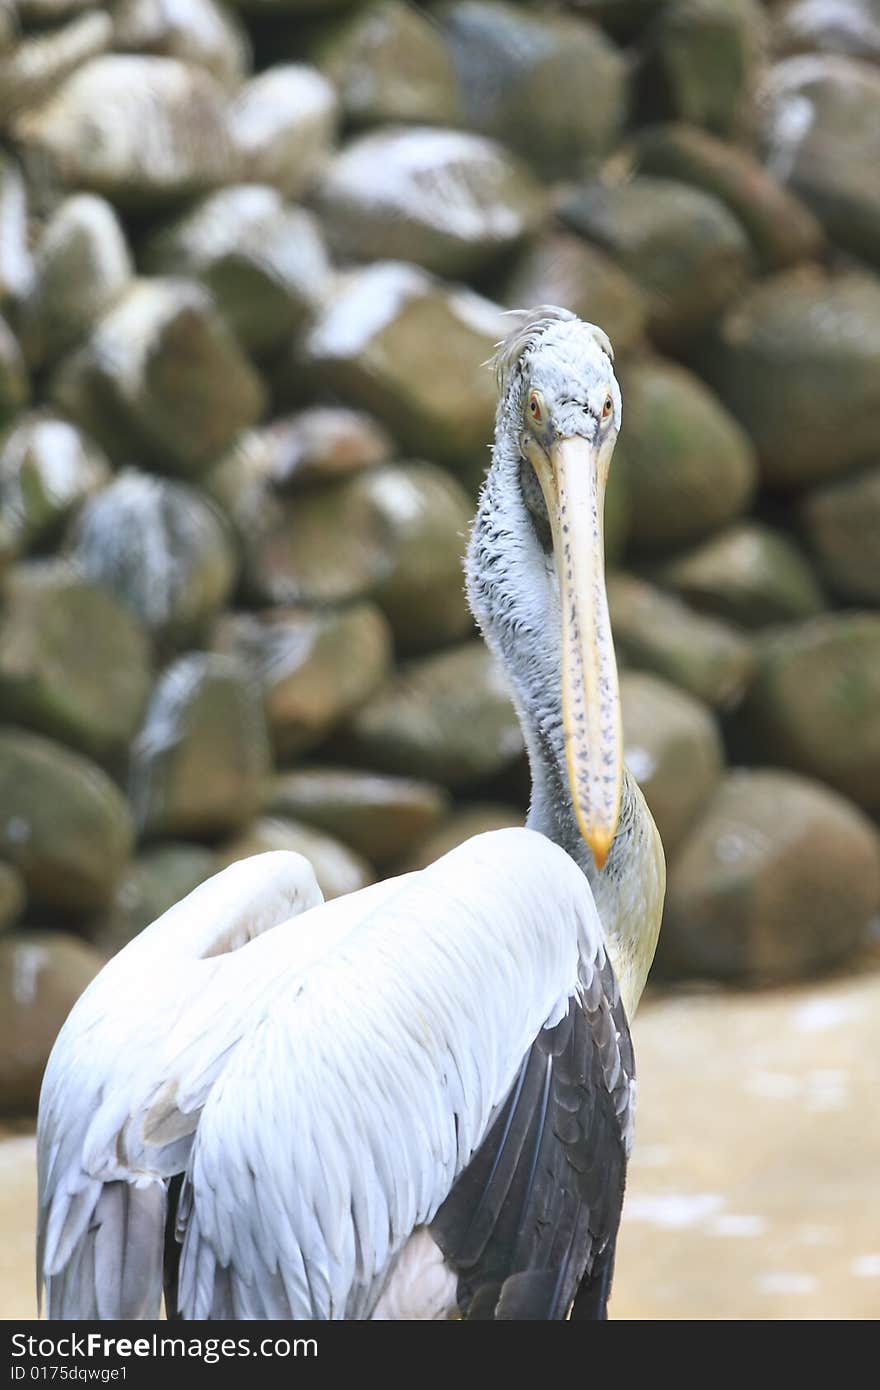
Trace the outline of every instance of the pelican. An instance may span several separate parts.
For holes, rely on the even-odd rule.
[[[77,1003],[57,1039],[44,1079],[39,1112],[38,1280],[49,1319],[158,1318],[164,1293],[167,1316],[188,1319],[553,1319],[605,1317],[633,1123],[635,1077],[629,1028],[654,954],[665,884],[663,849],[643,797],[623,764],[618,687],[604,582],[603,507],[607,475],[621,420],[621,401],[607,335],[563,309],[543,307],[523,316],[497,353],[498,405],[494,448],[465,559],[468,600],[488,644],[506,668],[528,750],[533,788],[526,826],[476,836],[428,867],[324,904],[309,862],[290,852],[258,855],[223,870],[165,913],[108,963]]]

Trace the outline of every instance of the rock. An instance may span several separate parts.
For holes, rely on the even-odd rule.
[[[215,305],[245,348],[258,356],[282,347],[305,322],[329,285],[330,268],[318,225],[307,211],[285,205],[279,192],[268,186],[234,185],[210,194],[189,209],[175,222],[164,224],[145,249],[142,264],[150,274],[184,275],[202,281],[211,292]]]
[[[445,288],[414,267],[393,263],[379,263],[351,277],[316,322],[305,341],[304,359],[317,389],[331,392],[377,415],[409,454],[461,466],[477,458],[483,466],[493,429],[496,392],[491,373],[480,368],[493,353],[495,344],[509,332],[510,324],[498,307],[464,290]]]
[[[357,604],[338,611],[276,609],[262,614],[227,614],[217,622],[212,643],[218,651],[236,656],[254,675],[262,690],[265,712],[273,745],[280,760],[294,757],[320,744],[337,724],[355,711],[379,687],[390,666],[392,653],[391,634],[381,613],[372,604]]]
[[[813,51],[828,53],[880,62],[880,8],[875,0],[835,0],[831,4],[815,0],[785,0],[772,11],[772,36],[774,52],[781,55]]]
[[[119,881],[111,905],[88,928],[89,939],[104,955],[111,956],[214,873],[218,867],[217,854],[204,846],[183,843],[169,842],[148,847],[130,863]]]
[[[243,81],[250,63],[250,43],[243,25],[222,5],[215,4],[213,0],[175,0],[172,5],[163,0],[122,0],[113,8],[114,47],[119,50],[170,57],[205,68],[226,88],[235,89]]]
[[[823,596],[811,569],[794,542],[782,533],[752,522],[741,522],[665,564],[659,572],[660,582],[674,589],[698,608],[748,628],[760,628],[774,623],[798,620],[821,612],[824,607]]]
[[[22,24],[28,27],[37,27],[56,24],[81,11],[95,7],[97,0],[13,0]]]
[[[680,600],[629,574],[617,573],[608,577],[608,595],[615,649],[626,664],[662,677],[713,707],[726,710],[739,704],[748,686],[754,661],[751,645],[736,629],[719,620],[696,613]]]
[[[660,343],[671,344],[705,327],[744,286],[751,266],[751,249],[740,225],[721,201],[687,184],[640,175],[630,182],[614,186],[593,182],[562,198],[561,215],[569,225],[607,250],[643,289],[649,300],[649,328]]]
[[[57,357],[87,334],[120,298],[132,279],[133,268],[123,229],[108,202],[85,193],[67,198],[47,222],[37,252],[34,283],[22,311],[22,338],[28,358],[35,365]]]
[[[537,171],[546,179],[581,172],[586,164],[610,151],[621,133],[628,106],[626,62],[621,54],[599,29],[581,19],[559,13],[532,13],[517,6],[486,0],[461,0],[443,7],[441,16],[462,91],[467,125],[505,142],[533,163]]]
[[[0,862],[0,932],[4,931],[17,920],[23,911],[26,903],[26,889],[22,876],[12,865]]]
[[[294,821],[273,817],[264,817],[254,823],[249,830],[222,851],[223,866],[255,854],[278,850],[292,851],[304,855],[311,863],[325,901],[357,891],[375,881],[375,873],[365,860],[339,841],[310,827]]]
[[[75,427],[45,410],[21,416],[0,442],[0,513],[14,532],[22,549],[53,539],[61,525],[93,494],[110,481],[110,466],[101,450]]]
[[[470,641],[444,652],[412,662],[362,704],[339,739],[339,756],[383,771],[435,781],[450,787],[472,786],[505,769],[522,756],[524,741],[503,674],[481,642]]]
[[[71,1008],[103,964],[101,956],[88,945],[67,933],[54,931],[26,931],[3,936],[0,943],[0,1112],[33,1114],[37,1106],[43,1073],[54,1041]]]
[[[316,188],[317,206],[325,220],[328,241],[335,254],[343,260],[367,261],[387,257],[413,262],[448,278],[468,278],[486,267],[537,229],[544,215],[545,198],[526,171],[497,143],[469,132],[425,127],[392,127],[354,139],[329,163]]]
[[[846,274],[829,279],[812,270],[788,272],[756,284],[720,323],[716,342],[702,356],[700,364],[727,405],[753,438],[759,453],[764,479],[771,487],[792,490],[835,475],[875,456],[880,430],[880,285],[868,275]]]
[[[668,549],[703,536],[743,513],[751,501],[757,485],[757,467],[751,443],[736,421],[695,375],[672,363],[648,359],[624,368],[620,384],[626,408],[615,464],[626,471],[629,540],[639,549],[650,551]]]
[[[871,811],[880,811],[880,721],[876,718],[880,702],[880,615],[852,613],[823,617],[771,633],[760,643],[754,682],[742,712],[744,723],[757,749],[771,762],[820,778]]]
[[[51,96],[59,84],[81,65],[105,51],[112,42],[113,24],[109,15],[101,13],[88,13],[73,19],[63,27],[39,34],[25,36],[8,54],[0,54],[0,127],[6,124],[15,113],[37,104]]]
[[[880,605],[880,564],[878,558],[877,542],[880,535],[880,465],[823,486],[807,493],[800,505],[799,514],[807,539],[823,578],[834,595],[845,601]]]
[[[642,341],[646,320],[645,298],[633,280],[606,255],[580,238],[564,231],[550,230],[531,242],[517,257],[508,276],[502,282],[494,296],[498,301],[516,310],[539,304],[562,304],[587,321],[601,325],[611,339],[617,354],[624,354]]]
[[[231,832],[246,824],[262,804],[264,783],[270,769],[268,740],[258,686],[242,663],[218,653],[192,652],[178,658],[165,670],[153,692],[141,730],[132,746],[130,792],[138,826],[146,836],[208,837]]]
[[[645,89],[653,96],[660,91],[663,112],[727,136],[748,132],[754,94],[761,71],[761,62],[766,41],[766,23],[759,0],[675,0],[663,8],[647,31]]]
[[[819,257],[825,248],[822,228],[811,212],[749,153],[696,128],[683,123],[649,127],[638,135],[636,146],[638,172],[688,183],[721,200],[747,232],[762,269],[774,270]]]
[[[462,109],[452,61],[434,20],[398,0],[379,0],[361,7],[319,39],[310,55],[338,91],[345,118],[354,125],[369,125],[393,122],[448,125],[462,123]]]
[[[519,807],[485,803],[473,803],[459,808],[446,818],[437,829],[429,832],[412,848],[398,867],[400,873],[423,869],[444,855],[476,835],[510,827],[522,827],[526,816]]]
[[[40,106],[23,112],[13,123],[13,135],[26,157],[42,175],[69,187],[101,193],[114,203],[133,208],[154,206],[188,197],[225,181],[234,167],[227,133],[223,91],[205,70],[168,58],[106,53],[79,66]]]
[[[624,670],[620,680],[625,762],[640,786],[660,832],[667,859],[675,852],[707,803],[721,775],[724,760],[722,744],[716,721],[704,704],[653,675]]]
[[[274,603],[324,604],[345,602],[364,596],[375,597],[386,612],[399,644],[407,650],[436,646],[463,636],[472,627],[463,592],[462,552],[473,506],[461,486],[437,465],[414,463],[386,465],[299,493],[268,532],[252,540],[246,550],[247,587],[258,600]]]
[[[151,680],[149,648],[144,631],[125,605],[111,594],[80,577],[63,562],[43,561],[13,569],[6,577],[0,627],[0,717],[44,733],[99,758],[118,752],[136,732],[149,691]]]
[[[771,70],[763,97],[763,142],[767,166],[805,200],[822,222],[830,237],[844,248],[880,265],[880,182],[875,175],[880,161],[880,73],[871,65],[840,57],[812,55],[788,59]]]
[[[33,276],[33,268],[28,237],[28,217],[25,185],[17,163],[0,151],[0,308],[23,299],[30,289]]]
[[[4,807],[0,825],[0,855],[22,873],[31,902],[69,914],[93,911],[108,902],[133,843],[131,816],[126,802],[112,781],[94,763],[46,738],[15,728],[0,729],[0,803]]]
[[[273,782],[267,801],[267,808],[272,814],[307,823],[337,836],[372,863],[383,867],[409,850],[416,841],[433,831],[450,809],[449,796],[441,788],[430,783],[343,768],[313,767],[280,774]]]
[[[297,488],[303,484],[335,479],[387,461],[393,453],[392,441],[381,425],[367,414],[340,406],[313,406],[294,415],[273,421],[263,432],[271,462],[269,476],[273,485],[279,489]]]
[[[126,470],[107,488],[84,506],[73,532],[73,556],[87,578],[106,587],[132,608],[147,628],[164,642],[192,642],[208,619],[225,603],[235,584],[236,562],[226,525],[206,496],[190,486]]]
[[[5,320],[0,316],[0,425],[26,403],[29,393],[29,383],[18,343]]]
[[[201,287],[180,279],[137,280],[117,305],[100,321],[90,339],[62,365],[50,390],[55,400],[102,443],[113,457],[125,463],[136,450],[143,459],[157,461],[164,470],[193,474],[217,457],[239,431],[256,422],[265,406],[262,384]]]
[[[329,156],[335,137],[338,120],[338,100],[333,86],[315,69],[297,65],[279,65],[258,74],[241,88],[230,106],[229,129],[240,177],[247,182],[273,185],[288,197],[297,198],[310,188]]]
[[[663,972],[726,979],[748,977],[774,982],[795,979],[837,963],[855,950],[880,902],[880,844],[871,823],[845,800],[817,784],[792,774],[760,769],[729,772],[671,868],[658,955]]]

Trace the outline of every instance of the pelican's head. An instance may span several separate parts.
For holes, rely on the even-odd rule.
[[[561,701],[568,781],[577,825],[600,870],[604,865],[617,828],[620,811],[623,765],[619,694],[605,588],[603,522],[606,481],[621,419],[620,389],[614,374],[612,345],[602,330],[559,308],[543,307],[524,316],[495,358],[500,394],[498,428],[517,439],[522,463],[520,474],[525,499],[535,525],[553,548],[561,605]]]

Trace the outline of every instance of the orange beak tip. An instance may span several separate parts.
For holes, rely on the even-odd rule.
[[[613,836],[605,832],[594,832],[589,837],[585,837],[592,852],[596,866],[601,871],[605,867],[613,840]]]

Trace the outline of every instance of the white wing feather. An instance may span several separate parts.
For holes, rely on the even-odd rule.
[[[474,838],[373,906],[349,899],[359,927],[281,992],[239,1048],[208,1097],[197,1134],[189,1175],[189,1214],[181,1265],[180,1307],[187,1317],[349,1318],[369,1316],[399,1252],[414,1229],[430,1221],[484,1136],[536,1035],[566,1012],[569,999],[604,954],[598,920],[587,880],[563,851],[532,831],[508,830]]]

